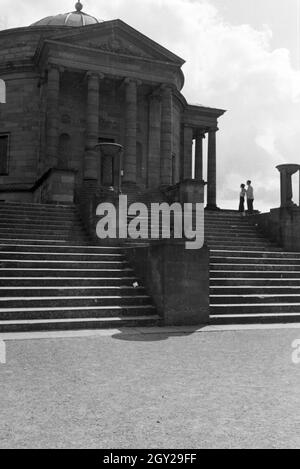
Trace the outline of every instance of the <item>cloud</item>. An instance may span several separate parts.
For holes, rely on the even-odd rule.
[[[300,134],[300,72],[292,67],[288,49],[283,48],[271,49],[272,31],[267,24],[259,30],[248,24],[233,25],[223,19],[212,0],[116,0],[112,2],[99,2],[84,0],[84,11],[106,20],[118,17],[150,37],[184,58],[187,62],[184,67],[186,79],[184,94],[190,102],[229,110],[220,120],[218,139],[218,196],[220,207],[236,207],[238,202],[239,184],[249,178],[252,179],[256,190],[257,208],[267,209],[278,205],[279,193],[279,174],[275,168],[277,164],[288,162],[299,162]],[[15,21],[17,26],[28,24],[44,16],[61,12],[61,2],[56,0],[36,3],[32,0],[11,2],[6,0],[0,0],[1,7],[10,22]]]

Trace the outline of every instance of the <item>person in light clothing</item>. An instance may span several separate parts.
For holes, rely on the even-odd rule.
[[[249,179],[247,182],[247,188],[246,192],[247,200],[248,213],[251,214],[253,214],[254,193],[253,186],[252,188],[251,182]]]

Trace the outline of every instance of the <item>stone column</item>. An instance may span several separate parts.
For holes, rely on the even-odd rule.
[[[292,183],[292,175],[296,173],[300,169],[300,165],[294,164],[283,164],[276,167],[280,173],[281,185],[281,207],[291,207],[296,204],[292,201],[293,196]]]
[[[46,152],[47,158],[45,164],[46,168],[56,167],[58,159],[59,121],[59,101],[60,79],[60,72],[59,67],[51,66],[48,71],[47,100],[46,138]]]
[[[193,130],[190,126],[186,125],[184,127],[184,151],[183,178],[184,180],[188,179],[192,179],[192,160],[193,138]]]
[[[147,167],[148,175],[147,173],[148,187],[151,188],[156,187],[160,185],[160,162],[161,140],[161,97],[160,93],[155,92],[150,95],[149,100],[149,129],[148,152],[148,169]]]
[[[216,132],[218,131],[218,127],[209,129],[208,150],[208,163],[207,186],[207,209],[213,210],[217,209],[216,200]]]
[[[196,131],[195,154],[195,179],[198,180],[203,180],[203,139],[205,139],[205,133],[203,130],[199,129]]]
[[[86,139],[84,165],[84,180],[96,181],[94,183],[95,187],[97,187],[99,159],[99,155],[95,149],[95,147],[98,143],[99,129],[99,97],[100,85],[99,80],[103,77],[96,73],[88,72],[87,75],[87,89],[86,130]]]
[[[172,185],[172,149],[173,145],[172,138],[172,87],[164,85],[161,89],[162,91],[162,110],[161,133],[161,176],[160,180],[162,185]]]
[[[137,87],[139,83],[135,80],[129,78],[125,80],[125,99],[126,103],[125,116],[125,147],[124,176],[124,182],[136,184],[136,155],[137,133]]]

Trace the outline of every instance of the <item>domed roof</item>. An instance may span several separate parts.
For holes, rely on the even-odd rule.
[[[75,11],[63,14],[59,14],[54,16],[49,16],[42,19],[32,24],[31,26],[67,26],[80,27],[100,23],[100,21],[96,18],[83,12],[82,13],[83,6],[81,2],[77,2],[75,6],[76,10]]]

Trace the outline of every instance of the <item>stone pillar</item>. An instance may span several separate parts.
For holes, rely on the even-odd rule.
[[[195,179],[198,180],[203,180],[203,139],[205,139],[205,133],[203,130],[199,129],[196,131],[195,154]]]
[[[97,74],[92,72],[87,72],[87,111],[86,120],[87,124],[86,131],[86,140],[84,164],[84,180],[94,181],[94,190],[97,187],[98,175],[99,156],[95,148],[98,143],[99,129],[99,94],[100,86],[99,81],[101,77]]]
[[[160,182],[160,162],[161,140],[161,94],[155,92],[150,95],[149,100],[149,129],[148,152],[148,172],[147,177],[148,183],[148,187],[151,188],[159,186]]]
[[[59,121],[59,101],[60,79],[60,72],[59,67],[51,66],[48,71],[47,99],[46,140],[46,153],[47,157],[44,169],[53,167],[52,168],[56,167],[58,159]]]
[[[183,179],[192,179],[192,160],[193,138],[193,129],[185,124],[184,129],[184,154],[183,175]]]
[[[208,163],[207,186],[207,209],[212,210],[217,209],[216,200],[216,132],[218,131],[218,127],[209,129],[208,150]]]
[[[283,164],[276,167],[280,173],[281,185],[281,207],[291,207],[296,204],[292,201],[293,196],[292,183],[292,175],[296,173],[300,169],[300,165],[294,164]]]
[[[136,155],[137,133],[137,87],[139,83],[135,80],[129,78],[125,80],[125,99],[126,103],[125,116],[125,147],[124,176],[124,182],[136,184]]]
[[[172,149],[173,145],[172,138],[172,88],[164,85],[162,88],[162,110],[161,133],[161,176],[160,180],[162,185],[172,185]]]

